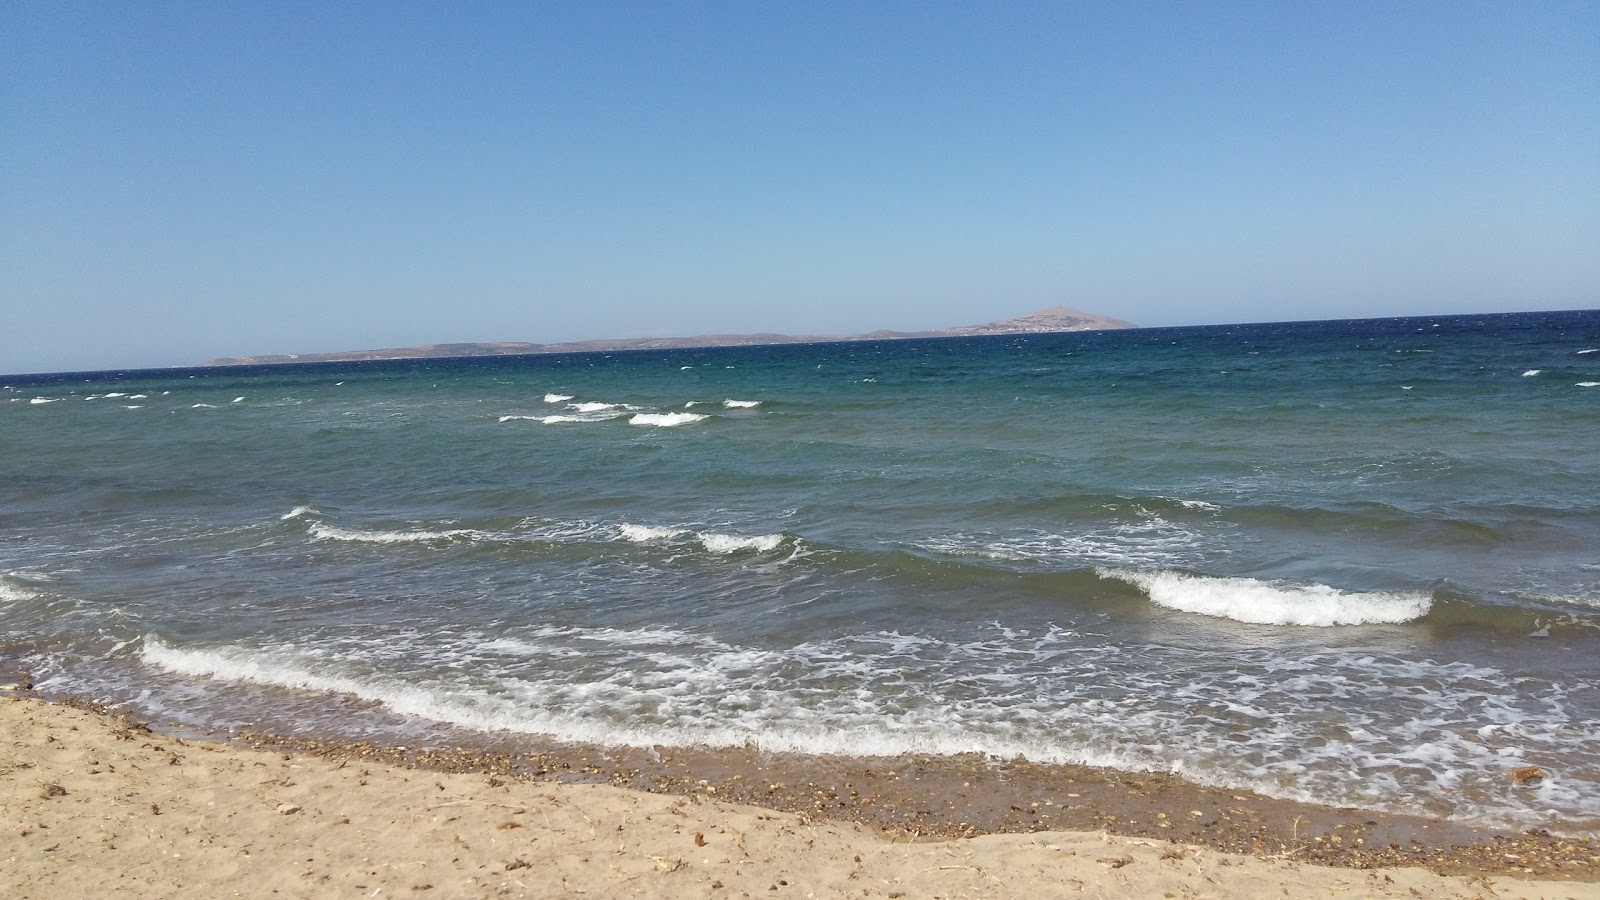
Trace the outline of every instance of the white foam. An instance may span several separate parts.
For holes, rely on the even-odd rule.
[[[216,408],[214,405],[206,403],[196,403],[191,406],[192,409],[202,409],[200,408],[212,409]]]
[[[308,516],[319,515],[319,511],[312,507],[302,505],[294,508],[289,512],[279,517],[281,521],[286,521]]]
[[[966,754],[1170,772],[1196,782],[1285,798],[1530,827],[1600,818],[1600,793],[1591,774],[1597,735],[1568,716],[1561,687],[1525,684],[1496,668],[1462,662],[1402,658],[1374,650],[1247,648],[1219,656],[1211,649],[1145,645],[1127,654],[1088,631],[999,626],[949,639],[929,634],[874,631],[779,646],[751,646],[667,626],[603,627],[553,623],[522,627],[497,624],[485,630],[453,627],[311,631],[291,644],[174,647],[154,635],[143,638],[142,662],[180,675],[353,695],[405,716],[481,729],[546,734],[565,740],[629,746],[751,746],[759,750],[858,755]],[[1527,759],[1556,772],[1531,798],[1509,784],[1504,772]]]
[[[141,393],[130,395],[129,399],[147,399],[148,395]]]
[[[568,404],[567,408],[580,413],[591,413],[615,410],[632,410],[638,408],[627,404],[619,403],[591,402]]]
[[[244,401],[245,397],[242,396],[234,398],[231,402],[234,403],[239,403]]]
[[[51,398],[35,397],[28,402],[33,405],[38,405],[58,402],[59,398]]]
[[[145,408],[140,404],[130,404],[125,406],[126,409],[140,409]]]
[[[1087,531],[1063,533],[1035,529],[996,535],[961,533],[937,536],[907,542],[908,546],[943,554],[980,557],[1010,562],[1041,563],[1051,566],[1096,565],[1155,567],[1198,564],[1209,546],[1197,532],[1173,523],[1153,513],[1142,511],[1139,520],[1103,525]]]
[[[18,603],[34,599],[37,595],[33,592],[4,580],[0,578],[0,603]]]
[[[671,413],[659,414],[641,413],[633,416],[629,419],[629,424],[665,427],[672,427],[697,422],[709,417],[703,414],[687,413]]]
[[[1600,348],[1595,348],[1591,349],[1588,349],[1577,351],[1577,354],[1580,355],[1593,353],[1600,352]]]
[[[459,529],[455,530],[367,531],[341,528],[314,521],[308,529],[315,539],[384,544],[434,542],[476,537],[480,534],[474,530]]]
[[[1221,509],[1219,505],[1205,501],[1176,498],[1162,498],[1171,500],[1186,508],[1207,511],[1215,511]]]
[[[638,543],[643,543],[674,538],[688,533],[688,529],[637,525],[624,523],[618,526],[618,532],[620,537],[625,540]]]
[[[1582,596],[1575,594],[1562,594],[1523,592],[1516,592],[1517,597],[1535,602],[1565,606],[1573,606],[1586,607],[1592,609],[1600,609],[1600,596]]]
[[[1328,626],[1409,622],[1428,614],[1433,598],[1421,592],[1345,592],[1324,584],[1301,584],[1253,579],[1196,576],[1175,572],[1096,568],[1100,577],[1120,580],[1143,589],[1157,606],[1253,624],[1324,627]]]
[[[754,408],[760,406],[763,401],[748,400],[727,399],[723,401],[723,407],[731,409]]]
[[[546,403],[558,403],[567,401],[573,399],[573,395],[564,395],[553,393],[548,393],[544,395],[543,400]]]
[[[707,551],[718,554],[729,554],[745,550],[755,550],[761,552],[768,552],[780,546],[784,538],[783,534],[772,534],[753,536],[744,536],[730,535],[708,532],[703,532],[696,535]]]
[[[1600,382],[1589,381],[1575,383],[1575,386],[1588,388],[1589,387],[1600,387]]]
[[[1521,377],[1529,377],[1536,376],[1540,374],[1542,370],[1536,369],[1531,369],[1523,372]]]

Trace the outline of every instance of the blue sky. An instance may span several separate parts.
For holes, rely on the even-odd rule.
[[[573,339],[759,330],[835,333],[972,324],[1063,303],[1149,325],[1596,307],[1600,287],[1600,3],[1286,3],[121,3],[0,3],[0,372],[192,364],[217,355],[322,351],[449,341]]]

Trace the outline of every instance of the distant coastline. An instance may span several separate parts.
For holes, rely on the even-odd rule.
[[[713,334],[680,337],[608,339],[540,344],[523,342],[449,343],[393,348],[297,354],[275,354],[216,358],[205,361],[204,366],[224,366],[431,358],[472,357],[621,350],[637,350],[809,343],[825,341],[885,340],[1125,329],[1138,327],[1120,319],[1059,306],[1016,317],[983,324],[914,332],[882,330],[860,335],[790,335],[777,333]]]

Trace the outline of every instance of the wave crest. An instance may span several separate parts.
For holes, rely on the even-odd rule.
[[[641,413],[633,416],[629,419],[629,424],[665,427],[670,427],[697,422],[709,417],[705,415],[693,413],[667,413],[661,414]]]
[[[1395,624],[1412,621],[1426,615],[1432,607],[1432,596],[1418,592],[1346,592],[1321,583],[1303,584],[1238,577],[1205,577],[1169,571],[1144,571],[1096,568],[1099,577],[1123,581],[1144,590],[1154,604],[1171,609],[1254,624],[1321,627],[1368,624]]]

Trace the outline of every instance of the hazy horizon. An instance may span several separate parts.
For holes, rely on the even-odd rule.
[[[1600,303],[1600,66],[1600,6],[1585,3],[1278,6],[1247,3],[1113,7],[881,3],[777,7],[715,2],[686,8],[645,4],[438,7],[361,3],[336,7],[20,4],[0,5],[0,120],[9,144],[0,179],[0,370],[18,373],[182,366],[217,357],[497,341],[553,342],[720,333],[860,334],[880,329],[916,331],[987,322],[1059,304],[1151,326],[1588,309]]]
[[[1209,327],[1224,328],[1282,324],[1289,325],[1321,322],[1338,323],[1354,321],[1412,318],[1438,318],[1532,314],[1560,314],[1586,311],[1590,308],[1576,308],[1568,310],[1491,310],[1463,313],[1424,313],[1393,316],[1293,319],[1206,323],[1195,325],[1132,325],[1136,329],[1167,329]],[[416,344],[342,348],[322,350],[276,350],[234,355],[238,357],[267,357],[287,355],[316,356],[322,354],[353,353],[451,345],[483,345],[513,343],[526,343],[546,346],[575,343],[599,343],[634,339],[611,336],[593,336],[559,341],[524,341],[517,339],[475,341],[424,341]],[[117,366],[101,368],[0,372],[0,379],[71,374],[123,373],[172,369],[210,368],[213,360],[232,358],[228,355],[217,355],[169,365],[147,366]],[[814,338],[816,343],[859,340],[872,332],[853,334],[790,333],[760,330],[751,332],[714,332],[649,336],[663,339],[700,337],[709,335],[744,336],[768,334]],[[678,348],[624,347],[622,348],[564,351],[556,352],[599,353],[661,352],[673,349],[697,349],[697,347]],[[933,338],[986,337],[991,335],[932,335]],[[361,360],[311,360],[307,364],[348,362]],[[908,330],[889,327],[875,330],[904,332]],[[708,347],[727,346],[760,346],[756,343],[748,345],[704,345]],[[953,327],[988,323],[961,323]],[[1024,314],[1000,318],[1016,318]]]

